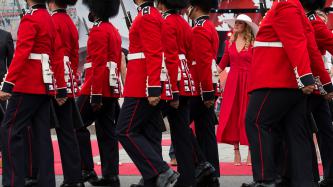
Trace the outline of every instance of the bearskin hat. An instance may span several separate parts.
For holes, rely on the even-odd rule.
[[[47,0],[47,2],[55,2],[55,4],[57,4],[59,6],[64,7],[68,5],[70,6],[74,6],[77,2],[77,0]]]
[[[46,0],[33,0],[34,3],[40,4],[44,4],[48,1]]]
[[[208,12],[212,9],[214,9],[218,8],[218,0],[190,0],[190,4],[193,6],[199,6],[203,11]]]
[[[326,0],[300,0],[300,1],[302,5],[306,10],[311,11],[321,9],[323,9],[326,3]]]
[[[83,4],[85,4],[94,15],[103,20],[108,20],[108,19],[117,15],[119,11],[120,1],[121,0],[83,0]]]
[[[189,0],[159,0],[159,2],[163,4],[169,9],[182,9],[186,8],[189,4],[190,3]]]

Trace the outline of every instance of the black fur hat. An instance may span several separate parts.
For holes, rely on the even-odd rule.
[[[40,4],[44,4],[48,1],[46,0],[33,0],[34,3]]]
[[[301,3],[306,10],[311,11],[321,9],[323,9],[326,3],[326,0],[300,0]]]
[[[190,0],[190,4],[193,6],[199,6],[203,11],[208,12],[212,9],[214,9],[218,8],[218,0]]]
[[[70,6],[74,6],[77,2],[77,0],[47,0],[47,2],[55,2],[58,6],[62,6],[63,7],[68,5]]]
[[[94,15],[99,18],[103,20],[107,20],[112,17],[116,16],[118,13],[119,12],[120,0],[83,0],[83,4],[85,4]]]
[[[183,9],[187,7],[188,7],[188,6],[190,2],[189,0],[159,0],[159,2],[163,4],[169,9]]]

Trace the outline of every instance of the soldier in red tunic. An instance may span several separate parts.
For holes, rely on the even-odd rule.
[[[115,108],[121,94],[119,73],[121,64],[121,38],[117,29],[108,20],[118,14],[120,1],[118,0],[108,0],[100,1],[86,0],[82,2],[90,9],[89,20],[95,24],[90,31],[87,46],[87,63],[84,64],[85,74],[85,79],[81,91],[81,95],[78,100],[78,103],[85,127],[81,128],[77,130],[77,135],[79,143],[82,161],[83,179],[95,186],[120,186],[119,176],[119,160],[118,139],[116,135],[115,114]],[[90,140],[90,134],[87,127],[93,124],[95,122],[96,133],[100,154],[102,169],[102,178],[98,179],[94,169],[94,165],[91,145]]]
[[[26,184],[24,179],[26,175],[24,146],[26,145],[23,133],[26,127],[32,122],[32,127],[36,140],[36,146],[38,150],[38,161],[39,175],[38,186],[42,186],[55,187],[55,182],[52,145],[50,134],[50,109],[51,99],[49,95],[50,91],[54,91],[53,79],[49,61],[54,61],[54,49],[56,34],[56,30],[51,17],[46,9],[45,0],[27,0],[29,9],[22,19],[18,31],[18,39],[13,60],[3,84],[0,93],[0,99],[5,100],[9,99],[8,105],[3,124],[3,138],[6,143],[3,150],[4,166],[6,172],[2,174],[11,181],[3,181],[3,186],[11,186],[22,187]]]
[[[78,31],[71,18],[66,12],[66,9],[68,5],[72,6],[76,4],[77,0],[48,0],[48,4],[49,8],[52,12],[52,18],[55,24],[58,33],[61,37],[60,44],[56,48],[55,53],[59,56],[57,66],[53,70],[55,74],[62,76],[59,81],[56,76],[56,82],[62,82],[62,86],[56,90],[65,90],[61,93],[67,93],[67,95],[58,94],[57,97],[60,98],[68,97],[68,100],[57,99],[58,103],[54,102],[55,113],[57,116],[59,123],[59,127],[56,127],[57,134],[61,156],[62,166],[64,173],[64,181],[61,187],[79,187],[84,186],[82,182],[81,165],[80,151],[74,128],[77,126],[75,122],[77,117],[73,117],[77,115],[76,108],[75,97],[78,93],[76,78],[77,69],[79,61],[79,57]]]
[[[160,0],[158,3],[158,8],[164,13],[162,13],[164,20],[162,26],[162,45],[165,59],[162,66],[165,66],[168,74],[167,75],[171,84],[170,90],[165,89],[168,95],[168,90],[172,96],[172,100],[165,103],[165,111],[170,125],[172,142],[175,150],[175,154],[178,164],[177,171],[181,174],[175,186],[180,186],[184,187],[189,186],[195,186],[195,171],[194,148],[192,144],[192,139],[194,139],[191,129],[189,127],[189,114],[190,110],[189,102],[191,97],[195,91],[194,82],[189,68],[191,65],[187,59],[190,54],[192,38],[191,27],[180,14],[181,10],[189,5],[189,1],[185,0]]]
[[[331,168],[333,168],[333,137],[332,118],[328,103],[329,102],[319,95],[312,95],[310,99],[310,103],[311,111],[317,125],[318,131],[317,133],[318,143],[320,150],[324,172],[324,180],[320,184],[321,187],[328,187],[333,185],[333,172]],[[317,1],[313,3],[310,1],[302,3],[304,7],[308,17],[313,27],[315,35],[316,43],[322,55],[325,55],[327,51],[333,54],[333,35],[332,33],[322,19],[316,14],[315,10],[320,9],[324,6],[326,1]],[[319,170],[316,166],[315,170]],[[316,158],[313,159],[316,161]]]
[[[213,105],[214,105],[216,96],[220,94],[219,87],[219,81],[216,62],[218,46],[219,46],[219,37],[214,25],[209,19],[209,11],[213,8],[217,8],[218,2],[214,0],[191,0],[191,5],[188,14],[191,19],[196,23],[192,31],[192,50],[191,52],[192,74],[195,85],[194,97],[191,98],[191,109],[190,120],[195,122],[196,136],[199,145],[198,149],[202,152],[207,161],[215,168],[215,170],[210,177],[205,179],[204,184],[199,183],[198,185],[209,186],[219,186],[220,169],[219,165],[218,148],[215,133],[216,118]]]
[[[156,125],[161,119],[161,112],[158,104],[162,95],[161,81],[162,59],[162,47],[161,32],[163,19],[160,13],[154,6],[153,0],[134,0],[138,7],[138,15],[134,21],[129,34],[129,50],[127,72],[124,90],[124,95],[125,99],[118,119],[117,130],[120,142],[142,174],[144,181],[144,186],[150,186],[165,187],[176,181],[179,175],[178,173],[173,171],[163,160],[160,154],[160,145],[153,139],[161,135],[161,129],[157,128],[150,128]]]
[[[262,22],[256,39],[249,84],[250,100],[246,117],[246,129],[249,140],[253,166],[253,177],[255,182],[251,184],[243,184],[243,186],[276,186],[277,173],[275,163],[274,152],[276,149],[277,133],[276,129],[283,128],[283,135],[284,135],[289,155],[289,160],[291,171],[291,182],[290,186],[299,186],[310,187],[314,186],[311,157],[311,144],[312,139],[306,119],[307,95],[315,91],[315,81],[314,76],[318,77],[324,86],[320,87],[327,93],[331,92],[332,86],[327,73],[322,62],[318,62],[318,50],[316,47],[313,33],[303,10],[301,3],[297,0],[289,0],[287,1],[278,1],[274,2],[272,9],[268,12]],[[330,94],[325,97],[330,98]]]

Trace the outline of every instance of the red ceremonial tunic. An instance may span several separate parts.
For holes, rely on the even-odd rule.
[[[162,48],[161,31],[163,19],[159,11],[153,6],[153,2],[146,2],[138,8],[139,12],[132,25],[129,35],[129,50],[126,80],[124,87],[124,97],[137,98],[144,98],[150,96],[154,96],[156,97],[161,96],[161,81],[162,57]]]
[[[278,2],[274,2],[272,9],[268,12],[262,21],[256,39],[256,41],[267,43],[276,42],[281,42],[284,47],[274,47],[264,46],[256,47],[256,43],[253,45],[255,46],[254,50],[250,76],[249,81],[249,92],[259,89],[266,88],[284,88],[295,89],[314,84],[314,79],[311,71],[306,32],[306,24],[303,20],[304,20],[305,15],[300,3],[298,0],[287,0],[289,1]]]
[[[253,50],[252,46],[239,52],[237,51],[235,41],[231,45],[229,41],[226,42],[223,58],[219,64],[219,66],[223,71],[229,63],[230,65],[230,71],[229,71],[224,91],[223,96],[219,118],[219,123],[217,131],[217,140],[222,143],[235,144],[248,145],[245,127],[245,116],[247,108],[248,102],[247,84],[252,58],[252,54]]]
[[[173,100],[178,100],[179,96],[192,96],[196,90],[192,76],[190,72],[190,67],[191,65],[188,60],[189,53],[191,49],[191,33],[191,28],[187,22],[174,10],[169,10],[163,14],[164,19],[162,27],[162,41],[165,60],[166,65],[168,73],[170,79],[172,95],[173,95]]]
[[[195,26],[192,30],[192,45],[191,58],[193,58],[192,66],[192,71],[191,71],[195,84],[196,89],[197,91],[195,95],[202,95],[204,101],[210,100],[214,100],[216,96],[220,96],[220,89],[218,72],[217,71],[216,60],[219,44],[219,39],[218,34],[213,23],[208,20],[210,16],[202,16],[196,20]]]
[[[3,85],[2,90],[9,93],[14,92],[29,94],[47,94],[48,90],[52,90],[54,89],[52,81],[52,77],[48,76],[46,80],[52,82],[50,84],[46,85],[43,78],[42,65],[41,59],[43,58],[48,65],[48,59],[53,61],[53,47],[55,43],[55,39],[56,35],[55,28],[50,15],[46,9],[45,5],[38,4],[32,7],[22,18],[18,31],[18,39],[16,44],[16,48],[12,62],[10,66]]]
[[[78,32],[76,27],[69,15],[67,14],[65,9],[57,9],[52,14],[52,18],[55,24],[58,33],[61,37],[60,49],[61,57],[61,62],[64,67],[53,70],[60,74],[64,77],[64,84],[62,83],[63,88],[67,89],[68,96],[72,98],[78,94],[77,72],[79,61],[79,41],[78,43],[79,37]],[[56,79],[57,83],[58,81],[57,77]]]
[[[117,29],[109,22],[96,21],[94,25],[90,32],[87,47],[87,62],[84,66],[85,70],[85,80],[81,90],[82,95],[91,95],[91,103],[102,103],[102,97],[110,97],[119,98],[121,95],[120,82],[119,75],[121,63],[121,37]]]

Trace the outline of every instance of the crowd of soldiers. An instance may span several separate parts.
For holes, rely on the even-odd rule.
[[[89,21],[93,22],[87,45],[87,61],[84,65],[84,82],[80,86],[78,79],[79,54],[78,31],[66,10],[67,6],[76,4],[76,0],[26,0],[29,9],[22,18],[18,32],[18,38],[13,59],[3,83],[0,98],[3,102],[8,100],[1,131],[3,164],[2,186],[7,187],[22,187],[26,186],[55,187],[54,161],[50,129],[55,127],[59,144],[64,178],[61,187],[82,187],[86,181],[95,186],[105,186],[120,187],[118,140],[143,176],[140,182],[131,187],[166,187],[172,185],[179,187],[219,187],[220,168],[215,129],[217,122],[214,110],[214,102],[221,93],[216,58],[220,42],[215,26],[209,19],[210,10],[218,7],[218,0],[134,0],[139,13],[130,27],[127,73],[120,73],[123,68],[122,41],[118,31],[109,20],[118,14],[120,0],[82,0],[89,9]],[[333,97],[333,86],[329,75],[325,68],[322,56],[326,51],[333,52],[333,35],[322,20],[314,12],[326,5],[324,0],[276,0],[262,21],[253,46],[253,58],[248,87],[250,98],[246,119],[246,129],[252,157],[253,183],[241,185],[247,187],[333,187],[333,128],[328,103]],[[178,164],[176,172],[162,158],[162,132],[166,130],[163,121],[164,116],[169,120],[173,146]],[[97,140],[101,159],[102,177],[98,177],[95,171],[88,127],[95,123]],[[317,127],[324,169],[324,180],[319,184],[318,164],[312,137],[314,130],[313,118]],[[184,11],[194,24],[193,29],[182,16]],[[120,109],[118,101],[122,96],[124,101]],[[189,127],[193,121],[195,125],[195,132]]]

